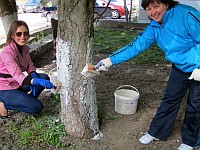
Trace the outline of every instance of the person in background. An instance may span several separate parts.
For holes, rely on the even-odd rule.
[[[155,140],[167,140],[175,123],[176,117],[180,107],[183,98],[189,89],[189,92],[185,114],[182,127],[182,143],[178,148],[178,150],[192,150],[199,145],[200,141],[200,31],[200,12],[194,8],[190,6],[178,3],[177,1],[171,0],[142,0],[141,4],[150,19],[150,24],[128,45],[118,50],[107,58],[102,60],[95,66],[96,70],[103,71],[107,71],[110,66],[122,63],[136,56],[151,46],[155,42],[165,54],[165,59],[172,63],[171,71],[169,77],[165,91],[164,96],[147,132],[138,140],[142,144],[149,144]]]
[[[40,94],[45,88],[50,89],[55,88],[53,84],[50,82],[50,78],[45,74],[41,73],[37,73],[29,54],[29,46],[26,44],[30,36],[29,29],[27,25],[24,21],[14,21],[11,25],[7,35],[6,45],[0,53],[0,116],[2,120],[10,117],[8,114],[8,110],[17,110],[28,113],[38,113],[42,110],[43,106],[42,102],[37,99]]]
[[[41,4],[42,9],[45,11],[51,11],[51,25],[52,29],[53,41],[53,55],[52,60],[56,60],[56,40],[57,36],[58,20],[58,9],[57,11],[58,5],[58,0],[41,0],[40,4]]]

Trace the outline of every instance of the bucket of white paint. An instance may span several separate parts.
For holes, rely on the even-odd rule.
[[[57,83],[57,68],[53,68],[53,69],[49,71],[50,82],[51,81],[55,86]]]
[[[133,114],[137,111],[137,107],[138,101],[140,95],[138,90],[134,87],[130,85],[123,85],[119,87],[115,90],[114,94],[115,98],[115,111],[121,114],[130,115],[128,114]]]

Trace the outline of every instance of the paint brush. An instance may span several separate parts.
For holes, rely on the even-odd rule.
[[[90,64],[86,64],[86,65],[83,69],[81,73],[83,76],[88,77],[93,77],[97,75],[100,75],[100,72],[95,70],[95,66]]]

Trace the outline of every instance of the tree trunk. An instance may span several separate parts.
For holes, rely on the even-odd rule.
[[[61,119],[65,126],[67,133],[75,137],[84,138],[90,137],[99,132],[98,113],[96,101],[95,84],[94,80],[90,78],[86,78],[81,75],[82,70],[87,63],[92,63],[93,59],[92,49],[93,31],[93,11],[94,1],[88,0],[58,0],[58,23],[57,52],[57,65],[58,79],[62,85],[62,90],[60,91],[61,99]]]
[[[126,3],[126,0],[124,0],[124,10],[125,14],[126,22],[128,22],[128,11]]]
[[[3,25],[5,30],[6,36],[7,34],[11,24],[14,20],[18,20],[17,13],[16,5],[16,1],[14,0],[0,0],[0,16],[2,20]]]
[[[132,1],[134,0],[131,0],[130,3],[130,8],[129,17],[127,18],[129,18],[128,22],[131,22],[132,10]]]

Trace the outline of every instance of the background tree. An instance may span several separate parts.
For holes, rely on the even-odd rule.
[[[95,21],[101,18],[106,11],[111,1],[112,0],[109,0],[105,8],[101,13],[102,14],[98,14],[94,19],[94,21]],[[96,0],[95,1],[96,3]]]
[[[132,8],[133,0],[131,0],[130,3],[130,7],[129,11],[130,9],[128,20],[128,22],[131,22],[132,11],[133,7]]]
[[[58,25],[57,48],[57,66],[58,80],[62,83],[61,98],[61,119],[65,126],[67,133],[76,137],[82,138],[83,137],[90,137],[95,134],[99,133],[99,126],[97,113],[98,113],[96,101],[95,85],[94,80],[90,78],[86,78],[81,75],[82,70],[87,63],[92,63],[93,61],[92,45],[93,35],[93,21],[94,1],[88,0],[58,0]]]
[[[11,24],[14,20],[18,20],[17,11],[16,5],[16,1],[14,0],[0,0],[0,16],[2,20],[6,35],[7,35],[7,33],[9,29]]]
[[[125,16],[126,22],[131,22],[132,10],[132,8],[133,0],[130,0],[130,7],[128,11],[127,5],[127,1],[125,0],[124,1],[124,6]],[[129,12],[129,10],[130,10],[130,11]]]
[[[128,18],[129,12],[127,8],[126,1],[127,0],[124,0],[124,9],[126,21],[127,23],[129,19]]]

